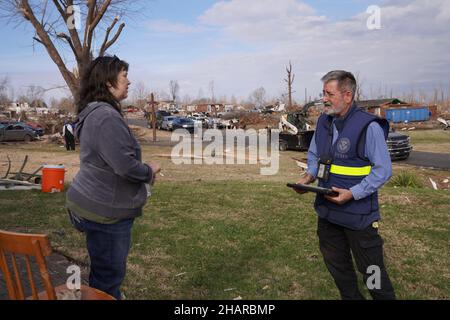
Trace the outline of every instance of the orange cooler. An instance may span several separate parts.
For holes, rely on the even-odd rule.
[[[42,192],[49,192],[47,193],[56,192],[60,192],[64,190],[64,185],[65,167],[62,165],[44,165],[42,171],[42,183],[41,188]]]

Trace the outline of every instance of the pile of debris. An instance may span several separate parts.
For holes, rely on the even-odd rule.
[[[439,115],[439,118],[441,118],[445,120],[450,120],[450,111],[447,111]]]
[[[48,144],[56,144],[61,145],[65,143],[64,138],[60,133],[54,133],[56,134],[48,135],[44,135],[41,139],[43,143]]]
[[[42,175],[38,173],[42,170],[42,166],[41,166],[32,172],[28,173],[23,171],[26,165],[28,160],[28,155],[26,155],[18,171],[12,171],[12,162],[9,156],[7,154],[7,168],[5,174],[2,176],[0,176],[0,190],[22,190],[41,189]]]
[[[239,117],[239,128],[252,128],[256,129],[273,128],[278,128],[278,124],[280,120],[280,116],[273,114],[248,113],[246,113]]]
[[[64,124],[64,119],[60,118],[52,117],[40,117],[37,121],[38,124],[41,125],[44,130],[45,133],[53,135],[62,131]]]

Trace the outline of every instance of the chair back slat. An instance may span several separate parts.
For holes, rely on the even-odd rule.
[[[16,255],[13,253],[11,253],[11,257],[13,268],[15,279],[15,286],[17,290],[16,292],[19,300],[24,300],[25,298],[22,282],[20,276],[19,270],[17,266],[17,264]]]
[[[38,300],[38,294],[34,280],[33,276],[30,262],[29,257],[28,255],[25,255],[25,259],[27,271],[28,278],[32,293],[32,296],[34,300]]]
[[[0,246],[0,267],[5,279],[7,289],[10,299],[14,300],[18,299],[17,296],[15,287],[14,282],[7,264],[6,255],[4,251]]]
[[[44,286],[50,300],[56,300],[56,295],[53,284],[52,284],[44,256],[39,252],[41,252],[40,247],[40,242],[36,239],[32,239],[31,242],[36,254],[35,256],[36,260]]]

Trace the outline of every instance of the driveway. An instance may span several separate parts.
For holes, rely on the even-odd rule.
[[[450,154],[436,153],[416,151],[412,151],[409,158],[406,160],[393,162],[399,164],[405,164],[423,167],[439,169],[450,170]]]

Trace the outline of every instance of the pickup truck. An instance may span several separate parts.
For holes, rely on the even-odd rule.
[[[282,133],[279,134],[279,151],[292,150],[304,151],[308,150],[314,131],[312,130],[305,131],[300,131],[296,134]],[[412,149],[410,142],[410,137],[404,134],[401,134],[397,132],[391,131],[388,136],[387,140],[386,140],[389,152],[392,160],[404,160],[408,158]]]

